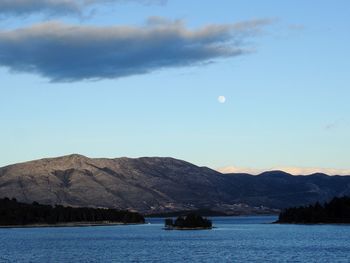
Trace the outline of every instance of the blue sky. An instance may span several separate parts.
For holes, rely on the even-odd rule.
[[[234,1],[230,0],[210,1],[168,0],[162,4],[133,1],[121,4],[117,1],[84,7],[78,12],[56,12],[54,8],[40,10],[30,9],[18,12],[20,6],[12,6],[11,11],[0,13],[0,90],[1,94],[0,115],[0,166],[39,158],[78,153],[92,157],[111,157],[170,156],[214,168],[230,166],[263,169],[278,167],[306,167],[350,170],[350,102],[350,51],[350,34],[349,1]],[[87,31],[97,26],[106,29],[101,34],[91,31],[85,40],[91,43],[80,64],[96,62],[96,71],[78,71],[74,60],[68,57],[72,44],[67,42],[67,50],[59,49],[45,38],[51,27],[58,27],[63,32],[71,29],[57,24],[73,26],[78,34],[83,26]],[[137,28],[138,35],[145,30],[151,31],[144,39],[133,38],[129,45],[135,47],[134,52],[150,46],[156,40],[162,44],[144,50],[141,61],[132,61],[136,57],[125,53],[127,65],[100,59],[105,51],[119,54],[112,44],[118,43],[120,35],[111,44],[109,38],[98,47],[99,40],[113,31],[115,26]],[[208,47],[198,32],[206,26],[210,25],[225,26],[245,22],[251,23],[227,42],[220,42],[226,35],[216,35]],[[181,20],[180,31],[198,33],[198,37],[192,37],[171,41],[160,35],[155,36],[145,23],[149,17],[159,17],[163,33],[176,24],[175,20]],[[178,51],[170,45],[192,40],[189,52]],[[203,53],[213,46],[223,45],[223,53]],[[242,54],[232,56],[231,46],[242,49]],[[40,26],[40,35],[31,35],[33,25]],[[45,64],[53,52],[57,56],[52,64]],[[226,96],[226,103],[219,103],[217,99],[221,95]],[[8,41],[17,38],[16,51]],[[194,58],[192,53],[199,49],[204,51]],[[129,66],[128,72],[115,73]],[[36,71],[30,68],[35,63]],[[255,27],[256,21],[263,22]],[[149,64],[141,64],[147,59]],[[31,48],[35,51],[26,53]],[[95,47],[97,56],[92,51]]]

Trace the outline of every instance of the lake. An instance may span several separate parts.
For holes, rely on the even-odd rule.
[[[0,262],[121,262],[278,262],[350,262],[350,226],[344,225],[279,225],[269,224],[278,218],[274,216],[252,216],[248,217],[212,217],[215,229],[198,231],[163,231],[163,219],[148,219],[149,224],[143,225],[64,228],[52,228],[0,229]]]

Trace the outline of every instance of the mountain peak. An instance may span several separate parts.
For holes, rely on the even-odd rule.
[[[66,159],[75,160],[82,160],[91,159],[83,155],[74,153],[75,154],[71,154],[59,157],[58,158]],[[54,159],[56,158],[51,158]]]

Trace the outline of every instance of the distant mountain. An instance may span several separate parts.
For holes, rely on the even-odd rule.
[[[141,158],[93,159],[75,154],[62,157],[34,161],[7,166],[0,169],[0,197],[15,198],[19,201],[30,203],[34,201],[45,204],[57,204],[80,207],[103,207],[134,210],[149,214],[187,210],[206,209],[211,209],[228,213],[265,213],[271,211],[267,208],[278,209],[293,206],[328,200],[335,196],[350,195],[350,176],[329,176],[321,174],[306,176],[295,176],[279,171],[266,172],[257,176],[245,174],[223,174],[205,167],[199,167],[187,162],[171,158]]]

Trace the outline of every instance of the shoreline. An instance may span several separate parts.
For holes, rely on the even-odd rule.
[[[251,217],[268,216],[277,216],[280,214],[276,213],[274,214],[270,213],[272,214],[241,214],[237,215],[233,214],[219,215],[206,215],[204,216],[208,218],[219,217]],[[174,218],[178,216],[179,215],[159,215],[161,216],[155,215],[151,215],[153,214],[147,215],[147,214],[143,216],[146,218]],[[185,212],[184,214],[186,214]]]
[[[310,226],[315,225],[350,225],[350,223],[335,223],[327,222],[311,223],[306,223],[290,222],[281,222],[275,221],[277,222],[273,222],[270,224],[286,225],[309,225],[307,226],[312,225]]]
[[[38,224],[18,225],[0,225],[0,229],[21,228],[49,228],[72,227],[86,227],[113,226],[117,226],[138,225],[142,225],[146,223],[132,223],[112,222],[71,222],[69,223],[48,224]]]

